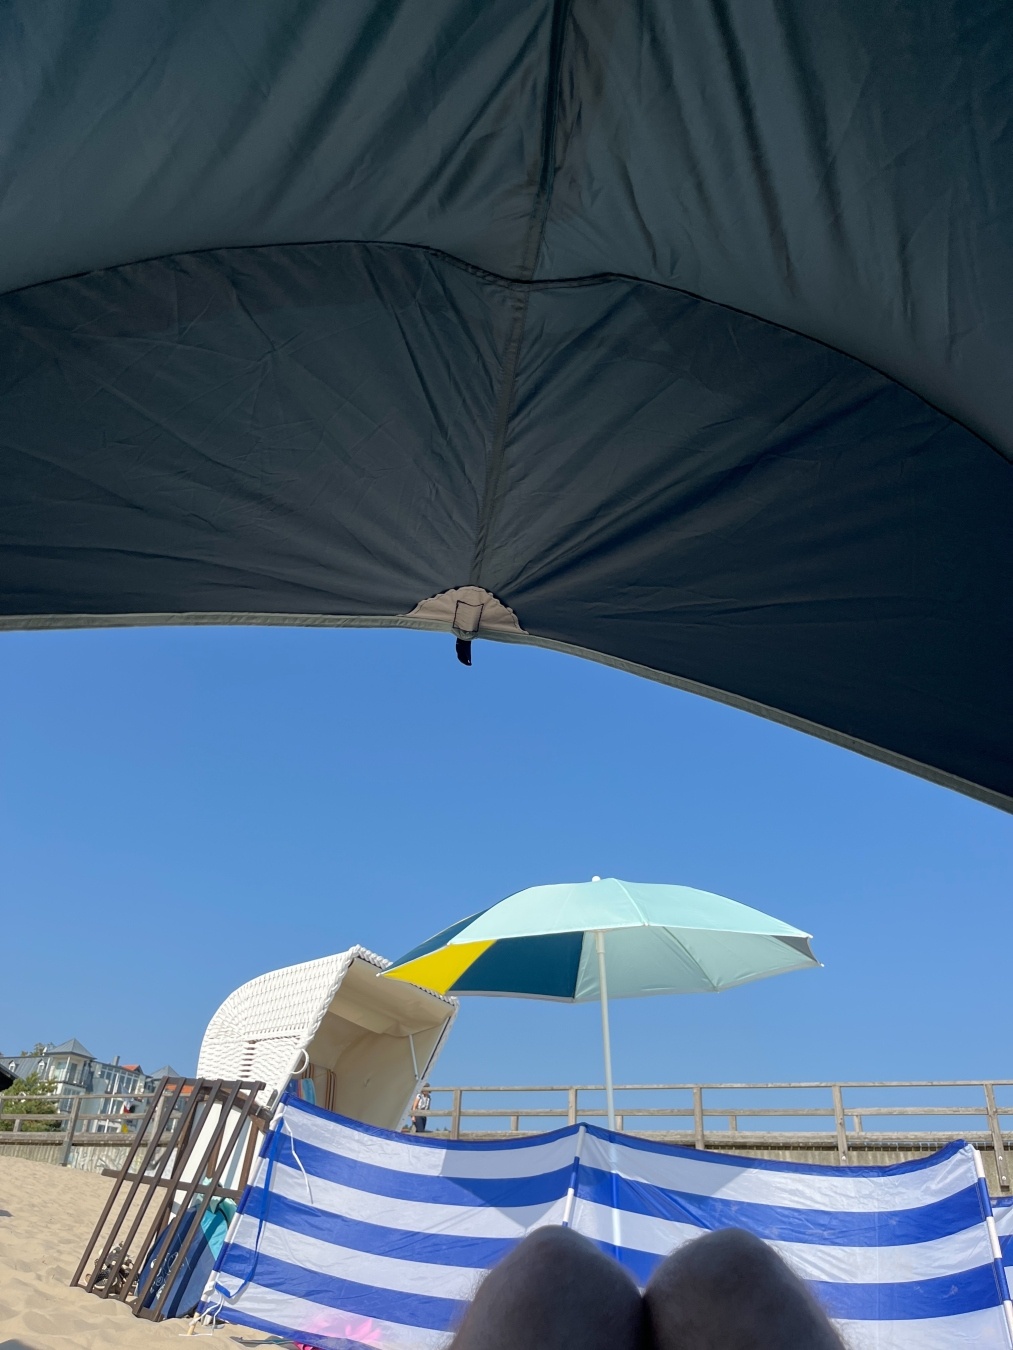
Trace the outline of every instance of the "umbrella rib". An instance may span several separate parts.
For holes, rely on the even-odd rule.
[[[704,977],[712,992],[717,992],[720,988],[713,978],[707,971],[700,960],[692,953],[672,928],[662,925],[654,925],[647,919],[639,905],[627,888],[624,882],[616,878],[616,882],[629,901],[643,926],[650,927],[658,926],[663,928],[687,959]]]
[[[719,987],[702,963],[689,949],[677,935],[674,929],[661,925],[691,963],[703,974],[712,992],[719,992]]]
[[[643,926],[653,926],[646,918],[637,902],[627,888],[625,883],[618,879],[615,879],[617,884],[626,896],[639,918]]]

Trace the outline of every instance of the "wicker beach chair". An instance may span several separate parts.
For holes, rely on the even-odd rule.
[[[270,1108],[293,1079],[314,1085],[303,1092],[326,1109],[375,1125],[396,1129],[445,1041],[457,1012],[457,1001],[417,987],[375,978],[390,962],[357,945],[338,954],[268,972],[232,992],[210,1020],[200,1051],[197,1074],[210,1078],[264,1081],[261,1103]]]

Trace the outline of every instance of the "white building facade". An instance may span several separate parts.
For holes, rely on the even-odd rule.
[[[87,1116],[99,1116],[114,1113],[129,1115],[123,1108],[130,1105],[129,1099],[140,1098],[154,1089],[161,1078],[179,1076],[168,1064],[150,1076],[138,1064],[121,1064],[118,1056],[110,1063],[98,1060],[75,1038],[56,1045],[45,1045],[35,1054],[0,1057],[0,1063],[17,1078],[25,1078],[37,1071],[42,1079],[52,1081],[61,1113],[69,1112],[73,1097],[88,1097],[80,1105],[79,1128],[88,1130]],[[118,1132],[123,1127],[116,1121],[96,1121],[90,1124],[95,1132]]]

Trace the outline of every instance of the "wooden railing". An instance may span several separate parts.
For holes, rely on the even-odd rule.
[[[1011,1189],[1006,1147],[1013,1136],[1013,1081],[953,1080],[772,1083],[646,1084],[616,1087],[618,1129],[700,1149],[817,1151],[844,1165],[852,1152],[931,1150],[960,1136],[993,1154],[999,1187]],[[428,1130],[455,1139],[468,1136],[501,1137],[538,1132],[580,1120],[605,1123],[604,1089],[598,1084],[556,1086],[474,1086],[433,1088]],[[117,1148],[128,1145],[150,1098],[136,1095],[92,1094],[58,1100],[65,1113],[56,1116],[14,1112],[1,1118],[0,1157],[6,1146],[59,1146],[58,1162],[68,1164],[74,1148]],[[119,1108],[91,1115],[82,1109],[85,1102],[138,1103],[138,1114],[125,1116]],[[22,1127],[31,1121],[59,1126],[56,1130],[29,1132]],[[116,1133],[101,1128],[115,1123]]]
[[[154,1094],[100,1093],[44,1097],[37,1093],[27,1095],[25,1111],[12,1110],[11,1089],[0,1099],[9,1107],[0,1117],[0,1157],[5,1147],[17,1146],[19,1152],[26,1148],[58,1147],[61,1166],[70,1163],[73,1148],[118,1148],[128,1145]],[[57,1113],[34,1112],[26,1108],[43,1100],[52,1101]],[[85,1109],[92,1102],[112,1109],[96,1111]],[[136,1105],[137,1110],[127,1115],[122,1109],[125,1104]],[[25,1129],[26,1125],[34,1125],[35,1129]]]
[[[843,1165],[854,1149],[933,1149],[959,1137],[993,1151],[1001,1187],[1010,1188],[1005,1139],[1013,1133],[1013,1079],[1009,1080],[954,1080],[773,1083],[639,1084],[616,1088],[618,1129],[702,1149],[826,1149]],[[605,1124],[604,1088],[599,1085],[517,1087],[485,1086],[433,1088],[428,1128],[454,1139],[469,1135],[500,1137],[532,1132],[582,1120]]]

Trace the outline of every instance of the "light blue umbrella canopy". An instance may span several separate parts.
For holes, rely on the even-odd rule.
[[[591,882],[531,887],[445,929],[400,958],[382,975],[452,994],[508,995],[601,1003],[610,1124],[613,1118],[607,1000],[659,994],[716,992],[762,978],[819,964],[810,947],[811,935],[762,912],[727,898],[688,887],[594,878]]]

